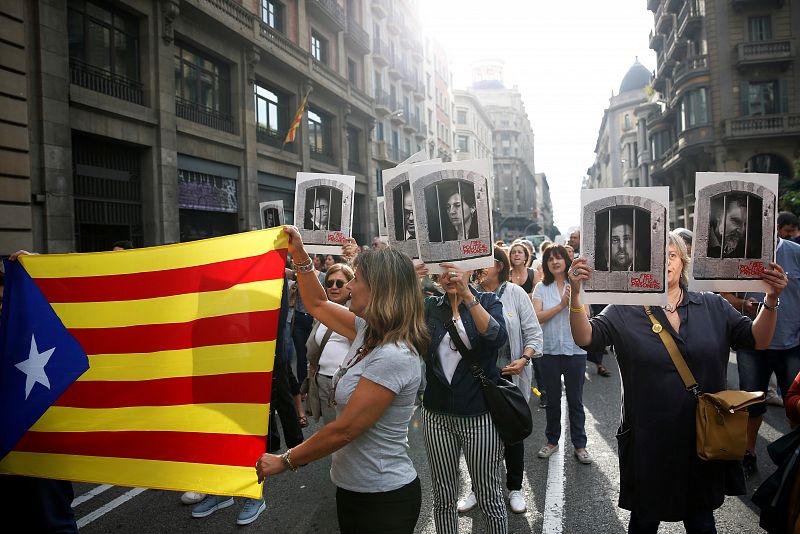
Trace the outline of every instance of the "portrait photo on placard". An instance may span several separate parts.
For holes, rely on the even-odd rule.
[[[316,173],[298,173],[295,200],[295,210],[296,218],[306,249],[314,253],[324,253],[339,252],[342,244],[351,236],[355,180],[354,176]]]
[[[593,269],[592,277],[583,287],[586,303],[665,305],[667,301],[666,286],[666,251],[668,224],[669,187],[636,187],[632,188],[587,189],[581,191],[582,214],[581,251]]]
[[[387,221],[386,217],[385,200],[385,196],[378,196],[376,200],[376,205],[378,220],[378,235],[383,238],[388,237]]]
[[[261,228],[270,228],[284,225],[284,215],[283,200],[273,200],[259,203],[261,218]]]
[[[457,262],[460,267],[469,270],[492,266],[494,261],[491,220],[491,198],[489,192],[489,177],[491,173],[488,160],[469,160],[457,162],[424,164],[409,169],[409,177],[416,227],[416,235],[420,258],[429,268],[429,272],[436,275],[440,270],[438,264],[444,262]]]
[[[397,167],[382,171],[383,178],[388,242],[390,246],[414,259],[419,258],[415,220],[414,205],[409,182],[408,173],[409,166]]]
[[[766,288],[760,278],[761,273],[775,257],[776,237],[775,225],[778,178],[777,174],[706,172],[696,173],[695,185],[694,244],[692,251],[692,289],[700,291],[756,291]]]

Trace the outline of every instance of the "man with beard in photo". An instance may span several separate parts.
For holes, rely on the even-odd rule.
[[[747,217],[747,199],[739,195],[728,195],[724,201],[724,220],[722,214],[721,201],[716,210],[712,210],[712,216],[710,222],[711,228],[709,234],[708,257],[717,258],[745,258],[745,241]]]
[[[611,231],[610,238],[611,242],[610,253],[610,271],[628,271],[633,269],[633,227],[630,215],[632,215],[629,210],[612,212],[611,223]]]

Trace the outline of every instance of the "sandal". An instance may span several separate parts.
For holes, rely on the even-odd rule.
[[[298,418],[300,427],[305,428],[309,426],[309,422],[307,417],[308,416],[304,415]]]
[[[610,377],[611,375],[610,371],[608,369],[601,365],[597,366],[597,371],[598,375],[605,377]]]

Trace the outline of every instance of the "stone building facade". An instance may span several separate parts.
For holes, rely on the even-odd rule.
[[[5,71],[0,84],[0,118],[2,159],[0,180],[0,255],[23,247],[43,252],[107,250],[116,240],[131,240],[137,247],[183,241],[253,229],[259,226],[258,201],[283,200],[288,222],[293,220],[295,174],[300,171],[355,174],[354,235],[361,243],[378,232],[374,198],[380,189],[379,169],[395,164],[406,151],[426,145],[418,125],[423,51],[422,40],[407,28],[416,26],[416,2],[383,0],[58,0],[23,2],[2,0],[0,7],[6,51],[0,57]],[[283,142],[296,111],[307,94],[308,103],[294,142]],[[384,135],[398,131],[398,142],[389,146],[375,133],[382,122]]]
[[[493,131],[491,119],[473,94],[464,90],[453,90],[455,112],[454,117],[454,135],[455,161],[474,159],[489,159],[491,168],[493,168]]]
[[[657,52],[657,67],[653,82],[654,96],[637,110],[640,176],[647,175],[651,185],[670,185],[672,221],[673,226],[693,227],[695,174],[699,171],[776,172],[786,181],[794,175],[793,165],[800,157],[800,61],[798,57],[798,32],[800,28],[800,2],[779,0],[647,0],[646,5],[654,14],[654,27],[650,34],[650,47]]]

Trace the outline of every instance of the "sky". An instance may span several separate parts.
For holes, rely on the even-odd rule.
[[[534,132],[535,171],[546,173],[552,197],[555,225],[565,234],[570,227],[579,225],[581,184],[587,169],[594,163],[594,150],[604,109],[608,107],[611,92],[617,93],[622,79],[637,57],[651,71],[656,66],[655,53],[648,48],[649,33],[653,25],[653,14],[646,10],[646,0],[574,0],[570,3],[541,0],[419,0],[424,31],[439,40],[448,52],[455,89],[467,88],[471,83],[471,64],[480,59],[500,59],[504,61],[504,82],[507,87],[518,86]]]

